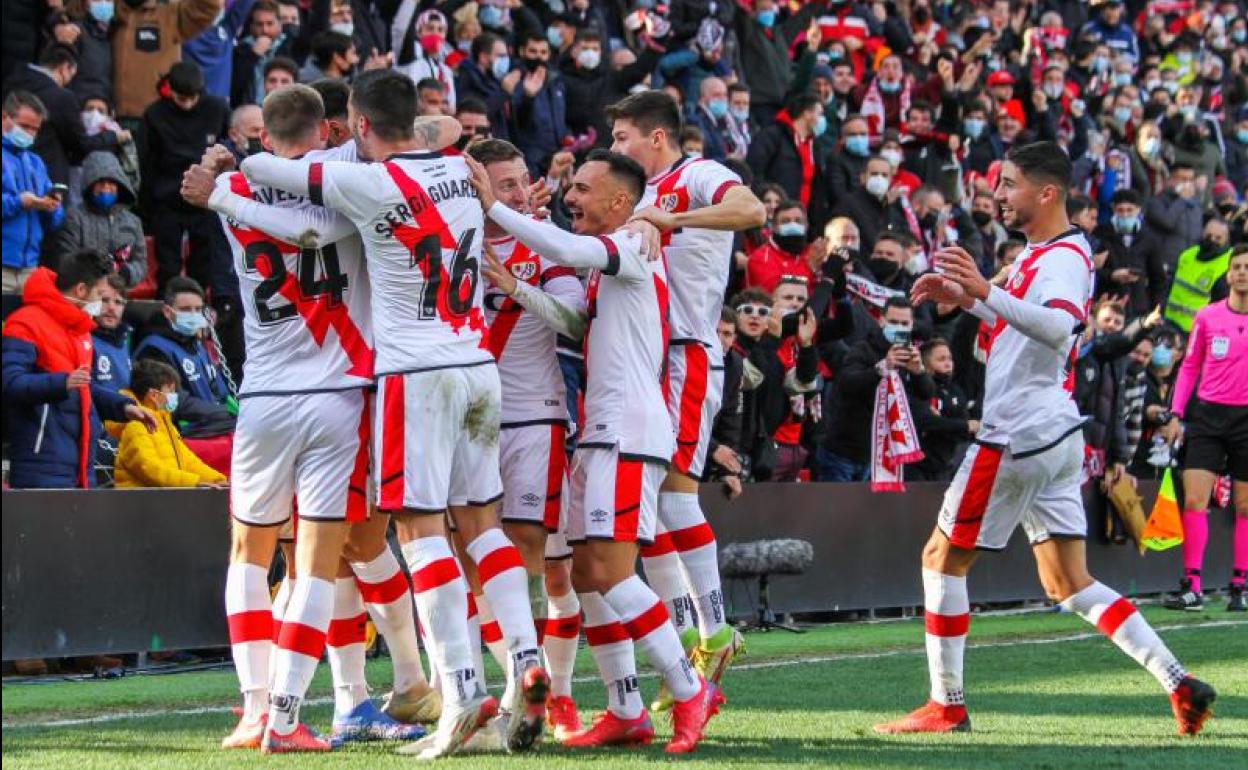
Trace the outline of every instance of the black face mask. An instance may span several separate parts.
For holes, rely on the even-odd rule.
[[[539,58],[526,58],[521,60],[522,64],[527,71],[532,71],[537,69],[537,68],[545,66],[546,62]]]
[[[1218,210],[1221,213],[1223,217],[1228,219],[1233,215],[1237,208],[1236,203],[1228,203],[1217,206]]]
[[[290,23],[282,25],[282,33],[286,38],[287,40],[291,40],[297,37],[299,33],[299,25],[295,23]]]
[[[885,282],[894,276],[901,267],[890,259],[874,257],[868,260],[868,267],[877,280],[881,282]]]
[[[801,254],[806,244],[806,235],[773,235],[772,237],[778,247],[787,253],[795,256]]]
[[[264,152],[264,151],[260,138],[252,138],[247,140],[246,145],[246,155],[251,156]]]
[[[982,211],[972,211],[971,216],[974,223],[981,228],[987,226],[993,219],[990,213]]]
[[[952,378],[951,374],[943,373],[932,373],[933,380],[939,385],[946,386],[952,383]]]
[[[922,228],[930,230],[936,226],[937,222],[937,217],[935,213],[931,213],[929,212],[922,217],[919,221]]]
[[[1206,238],[1200,241],[1200,250],[1202,253],[1211,255],[1220,253],[1226,249],[1226,245],[1221,243],[1215,242],[1210,239]]]

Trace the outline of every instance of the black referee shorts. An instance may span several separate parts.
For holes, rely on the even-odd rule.
[[[1204,470],[1217,474],[1228,474],[1236,481],[1248,481],[1248,406],[1231,406],[1202,401],[1194,397],[1188,407],[1185,437],[1186,447],[1184,469]]]

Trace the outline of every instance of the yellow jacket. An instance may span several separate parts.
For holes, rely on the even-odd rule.
[[[155,417],[159,428],[151,434],[141,422],[131,421],[122,429],[115,467],[115,483],[118,488],[193,487],[200,483],[223,483],[227,478],[201,460],[184,444],[169,412],[162,410],[158,411],[142,406],[147,412]],[[124,395],[134,396],[128,391],[122,391]]]

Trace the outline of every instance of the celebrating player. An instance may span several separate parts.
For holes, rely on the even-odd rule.
[[[535,616],[550,617],[543,646],[553,689],[547,712],[558,740],[582,729],[571,694],[571,680],[579,629],[580,606],[570,581],[569,559],[571,551],[559,525],[566,458],[564,445],[568,429],[564,381],[556,356],[556,331],[509,296],[519,280],[565,305],[569,314],[584,314],[585,292],[573,269],[553,263],[507,234],[491,220],[485,221],[485,241],[505,270],[488,277],[485,294],[489,349],[497,360],[503,395],[500,440],[500,458],[504,495],[501,510],[502,527],[523,557],[530,580]],[[470,147],[467,153],[485,167],[495,199],[521,214],[530,214],[530,180],[522,152],[507,141],[486,139]],[[489,601],[480,596],[477,605],[483,610]],[[546,592],[541,591],[544,573]]]
[[[1248,318],[1248,250],[1233,254],[1227,275],[1230,297],[1201,309],[1195,317],[1187,353],[1181,364],[1172,402],[1173,417],[1164,430],[1172,440],[1184,434],[1186,444],[1183,475],[1185,501],[1182,519],[1185,575],[1178,595],[1166,601],[1167,608],[1197,610],[1203,608],[1201,569],[1208,536],[1208,507],[1217,475],[1226,472],[1233,478],[1232,491],[1236,513],[1232,552],[1232,572],[1227,607],[1228,611],[1248,611],[1244,582],[1248,577],[1248,387]]]
[[[723,388],[722,352],[716,333],[730,266],[734,231],[761,226],[767,216],[763,205],[736,175],[718,163],[682,155],[679,143],[681,124],[679,108],[671,96],[654,90],[631,95],[606,110],[612,123],[613,149],[640,163],[649,180],[636,215],[662,230],[671,294],[671,336],[668,357],[667,401],[671,423],[676,433],[676,448],[659,496],[659,533],[654,544],[642,550],[646,577],[678,618],[688,617],[678,606],[687,593],[697,609],[697,632],[683,633],[682,643],[702,675],[716,683],[743,645],[743,638],[726,623],[715,539],[700,507],[698,493],[713,422],[720,406]],[[655,707],[669,708],[671,699],[661,696]]]
[[[673,737],[666,749],[670,754],[692,751],[723,699],[716,685],[696,673],[689,664],[662,601],[634,572],[639,545],[653,542],[656,532],[658,487],[674,446],[661,385],[667,336],[667,287],[663,261],[646,259],[641,247],[642,239],[624,228],[644,192],[644,173],[635,161],[616,153],[595,150],[577,172],[565,199],[576,235],[533,220],[495,201],[486,171],[474,162],[472,182],[489,217],[529,248],[557,263],[591,270],[587,291],[587,326],[584,334],[587,368],[583,432],[573,460],[567,540],[573,545],[573,580],[585,612],[587,637],[593,645],[596,635],[611,640],[627,638],[640,645],[673,694]],[[635,671],[605,668],[596,654],[609,689],[620,694],[590,728],[564,741],[573,746],[649,743],[654,734],[637,689]],[[567,312],[543,293],[517,281],[516,300],[536,314],[551,318]]]
[[[417,125],[415,84],[399,72],[379,70],[362,74],[353,87],[348,116],[361,156],[386,161],[364,164],[281,159],[266,155],[252,156],[242,166],[249,180],[306,196],[344,214],[355,224],[365,241],[377,343],[378,407],[375,433],[379,508],[394,512],[400,543],[412,574],[418,614],[431,642],[431,653],[442,681],[443,709],[437,731],[420,756],[430,758],[454,752],[493,716],[498,707],[477,679],[468,639],[467,588],[445,536],[444,516],[448,511],[479,571],[484,591],[494,608],[511,652],[511,675],[520,681],[508,724],[508,746],[514,750],[530,748],[541,735],[550,678],[540,664],[523,560],[497,525],[494,507],[502,493],[498,467],[500,389],[495,361],[486,348],[478,264],[484,222],[462,159],[427,149],[446,144],[449,119],[424,119]]]
[[[1189,675],[1130,601],[1094,579],[1087,571],[1085,545],[1087,527],[1080,491],[1083,456],[1082,421],[1070,394],[1074,347],[1092,304],[1094,268],[1086,238],[1067,219],[1065,204],[1071,173],[1070,160],[1057,144],[1043,142],[1012,148],[1003,166],[995,196],[1007,228],[1023,231],[1029,243],[1012,265],[1004,288],[990,285],[965,249],[950,246],[935,254],[939,272],[920,277],[912,291],[914,301],[957,303],[991,326],[981,429],[945,496],[937,526],[922,555],[931,697],[927,704],[900,720],[875,727],[881,733],[947,732],[971,729],[963,694],[963,653],[970,619],[966,577],[980,550],[1000,551],[1020,522],[1030,539],[1043,586],[1050,597],[1095,626],[1158,679],[1169,694],[1180,734],[1195,735],[1209,716],[1215,696],[1213,688]]]

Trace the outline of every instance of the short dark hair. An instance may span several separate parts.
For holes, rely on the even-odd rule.
[[[183,96],[197,96],[203,92],[205,85],[204,76],[200,67],[193,61],[188,60],[175,63],[170,69],[166,77],[166,81],[173,92]]]
[[[153,358],[142,358],[135,361],[131,370],[129,389],[141,402],[151,390],[162,390],[166,385],[180,386],[180,379],[178,373],[169,363]]]
[[[726,305],[721,307],[720,322],[735,325],[737,320],[737,314],[734,307]]]
[[[483,32],[473,39],[470,51],[471,60],[475,63],[480,56],[484,54],[490,54],[494,47],[495,43],[503,39],[496,34],[489,32]]]
[[[675,100],[670,95],[658,90],[650,90],[633,94],[607,107],[605,113],[608,122],[612,124],[619,119],[631,122],[641,131],[647,134],[657,129],[662,129],[666,134],[671,145],[678,145],[682,123],[680,109]]]
[[[681,129],[680,136],[680,141],[682,144],[687,141],[695,141],[700,143],[705,141],[703,133],[698,126],[690,125],[686,125]]]
[[[1068,216],[1073,216],[1094,206],[1093,202],[1088,196],[1080,193],[1069,195],[1066,201],[1066,210]]]
[[[996,259],[1001,260],[1007,251],[1014,249],[1020,249],[1026,246],[1024,241],[1017,239],[1008,239],[998,244],[995,254]]]
[[[941,337],[935,337],[923,343],[920,349],[921,355],[925,358],[937,348],[942,347],[951,348],[952,347],[948,341]]]
[[[727,90],[730,98],[732,94],[742,92],[749,94],[749,88],[739,82],[735,82],[728,85]]]
[[[884,305],[884,313],[890,308],[896,308],[913,310],[913,306],[908,297],[901,295],[894,295],[887,298]]]
[[[345,56],[354,44],[351,36],[331,30],[327,30],[319,33],[311,39],[311,49],[313,60],[316,66],[322,69],[330,64],[334,56]]]
[[[574,43],[581,43],[591,41],[602,42],[602,36],[597,30],[591,27],[587,27],[578,30],[575,35],[574,39]]]
[[[475,160],[485,166],[495,163],[508,161],[519,158],[523,159],[524,155],[515,145],[503,139],[491,138],[475,143],[466,149],[467,154]]]
[[[878,235],[873,245],[877,244],[883,241],[890,241],[895,243],[904,250],[908,247],[906,237],[903,233],[891,231],[884,231]]]
[[[757,287],[752,287],[743,290],[734,295],[729,303],[734,310],[741,305],[755,303],[770,306],[772,302],[772,298],[769,292],[767,292]]]
[[[1069,157],[1059,144],[1051,141],[1041,141],[1025,145],[1014,146],[1007,152],[1006,159],[1014,164],[1028,180],[1038,181],[1055,185],[1059,191],[1059,196],[1064,197],[1069,189],[1072,172],[1072,165]]]
[[[111,257],[100,250],[87,248],[67,253],[60,258],[57,269],[55,284],[59,291],[65,292],[80,284],[92,286],[112,272],[113,264]]]
[[[608,165],[609,173],[626,186],[634,204],[642,199],[646,186],[646,175],[640,164],[625,155],[604,149],[595,149],[589,153],[585,162],[602,162]]]
[[[372,131],[384,140],[393,141],[413,138],[414,134],[414,123],[417,116],[418,96],[416,85],[408,76],[395,70],[386,68],[362,72],[356,79],[352,93],[351,102],[360,113],[369,121]]]
[[[802,211],[803,215],[807,214],[806,208],[799,200],[793,199],[782,199],[776,207],[774,211],[774,215],[778,216],[780,212],[794,209],[798,209]]]
[[[785,110],[789,117],[794,119],[810,109],[820,105],[819,98],[810,93],[800,93],[792,96],[785,102]]]
[[[488,107],[484,101],[475,97],[463,97],[458,100],[456,107],[456,115],[468,113],[489,116]]]
[[[308,86],[320,94],[324,107],[324,115],[326,119],[334,119],[345,118],[348,113],[348,105],[351,94],[350,86],[340,79],[332,78],[321,78],[309,84]]]
[[[1133,190],[1128,188],[1124,188],[1116,191],[1112,198],[1111,205],[1116,206],[1120,204],[1130,204],[1138,206],[1141,205],[1139,194]]]
[[[1186,161],[1176,160],[1174,163],[1170,164],[1170,170],[1172,174],[1176,171],[1183,170],[1195,171],[1195,167],[1191,163]]]
[[[517,48],[522,48],[526,46],[531,42],[538,42],[546,45],[550,47],[549,41],[543,32],[539,32],[530,30],[519,37]]]
[[[38,66],[50,70],[67,64],[77,68],[79,64],[78,56],[70,47],[56,43],[52,43],[45,47],[38,58]]]
[[[186,293],[190,293],[199,296],[201,300],[205,298],[205,294],[203,289],[197,281],[191,278],[183,276],[176,276],[167,283],[164,300],[167,305],[173,305],[177,295]]]
[[[915,99],[910,105],[907,111],[907,116],[917,110],[926,112],[930,115],[933,111],[932,105],[925,100],[921,99]]]
[[[33,110],[42,120],[47,118],[47,109],[41,100],[30,92],[22,90],[13,90],[5,98],[3,104],[3,113],[11,118],[15,117],[22,107]]]
[[[108,286],[118,293],[124,298],[126,298],[128,289],[124,278],[119,274],[115,272],[110,272],[106,277],[106,282]]]
[[[274,139],[284,142],[296,141],[304,138],[318,129],[325,116],[324,105],[318,92],[308,86],[296,83],[280,87],[272,92],[265,98],[262,109],[263,121],[266,130]]]
[[[276,15],[279,13],[279,8],[278,3],[273,0],[257,0],[250,13],[248,19],[249,25],[257,12],[265,12],[272,13]]]
[[[432,90],[441,93],[445,93],[446,89],[442,82],[435,78],[428,77],[420,79],[416,84],[416,89],[418,92],[428,90]]]
[[[290,74],[294,79],[298,80],[298,65],[293,59],[283,56],[276,56],[263,66],[263,77],[267,78],[272,71],[277,70],[282,70]]]

